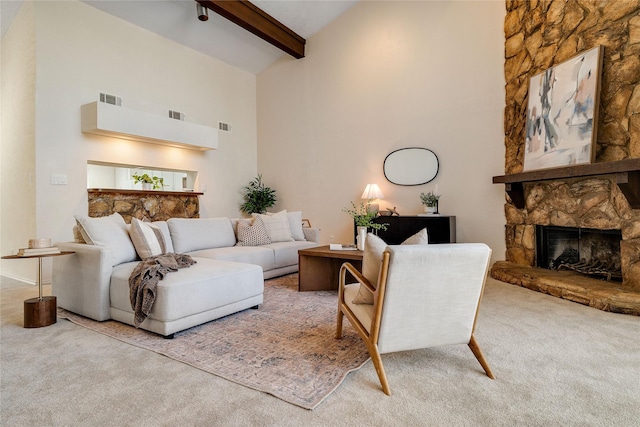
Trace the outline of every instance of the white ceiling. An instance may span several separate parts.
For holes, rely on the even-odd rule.
[[[195,0],[80,0],[103,11],[234,66],[252,73],[256,74],[285,54],[275,47],[213,12],[209,11],[209,21],[203,22],[197,19]],[[359,1],[357,0],[252,0],[254,4],[306,39],[320,30]],[[24,0],[0,0],[0,14],[3,36]]]
[[[197,19],[195,0],[81,0],[87,4],[210,56],[254,74],[258,73],[285,54],[280,50],[215,13],[210,11],[208,21],[202,22]],[[356,0],[253,0],[254,4],[306,39],[317,32],[357,2]]]

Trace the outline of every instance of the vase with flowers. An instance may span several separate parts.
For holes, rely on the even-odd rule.
[[[377,215],[377,212],[371,210],[370,203],[361,203],[358,207],[351,201],[351,208],[343,208],[343,212],[347,213],[352,217],[357,228],[357,247],[360,251],[364,249],[364,244],[367,232],[371,229],[376,232],[379,230],[387,230],[388,224],[384,223],[377,223],[373,221]]]

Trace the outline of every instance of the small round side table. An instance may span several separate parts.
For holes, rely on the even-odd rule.
[[[23,256],[17,255],[2,256],[2,259],[29,259],[38,258],[38,279],[39,297],[28,299],[24,301],[24,328],[36,328],[48,326],[57,322],[57,302],[55,296],[43,296],[42,285],[42,258],[49,257],[68,255],[74,254],[74,251],[62,251],[59,253],[50,254],[28,255]]]

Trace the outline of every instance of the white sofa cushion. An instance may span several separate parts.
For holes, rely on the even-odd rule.
[[[74,215],[81,233],[86,243],[89,244],[109,247],[113,266],[126,262],[137,260],[137,254],[134,246],[129,236],[128,227],[121,215],[116,213],[106,217],[90,217],[83,215]]]
[[[149,257],[165,254],[166,252],[166,247],[164,237],[159,227],[155,225],[141,221],[136,218],[132,218],[129,233],[135,248],[140,258],[144,260]]]
[[[175,253],[181,254],[203,249],[234,246],[236,242],[235,235],[229,218],[223,217],[218,218],[200,218],[196,219],[186,218],[172,218],[167,221]]]
[[[158,284],[156,296],[149,318],[160,321],[169,322],[249,298],[263,293],[263,283],[262,272],[258,266],[241,263],[200,258],[193,258],[198,262],[188,268],[167,274]],[[129,296],[129,276],[138,263],[127,263],[115,267],[112,274],[110,290],[111,307],[125,311],[132,312]]]
[[[266,248],[272,249],[274,253],[274,263],[276,269],[298,264],[298,250],[319,246],[316,242],[306,242],[294,241],[292,242],[278,242],[269,244],[264,246]]]
[[[293,241],[293,239],[286,209],[277,213],[259,214],[254,214],[254,218],[261,218],[265,226],[271,242]]]
[[[207,249],[196,251],[188,253],[193,257],[198,257],[220,260],[224,260],[254,264],[260,266],[265,272],[275,268],[275,257],[272,249],[267,246],[246,246],[240,247],[236,246]]]

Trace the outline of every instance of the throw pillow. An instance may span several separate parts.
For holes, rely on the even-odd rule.
[[[362,265],[363,274],[376,289],[382,259],[382,255],[387,245],[381,238],[373,234],[369,233],[365,240],[365,246]],[[428,236],[427,229],[425,228],[405,240],[401,245],[423,245],[428,244]],[[373,304],[375,299],[373,293],[361,285],[359,291],[353,301],[354,304]]]
[[[258,246],[271,243],[267,230],[260,216],[257,216],[253,219],[240,219],[237,224],[238,240],[235,246]]]
[[[156,225],[141,221],[136,218],[132,218],[131,225],[129,232],[131,239],[138,254],[141,259],[145,259],[154,256],[166,254],[166,245],[162,230]]]
[[[306,241],[304,234],[302,226],[302,211],[295,211],[293,212],[287,212],[287,215],[292,238],[297,241]]]
[[[106,217],[90,217],[82,215],[75,215],[76,222],[85,241],[89,244],[109,247],[112,257],[112,265],[115,266],[125,262],[135,261],[137,257],[135,248],[129,236],[128,227],[121,215],[116,213]]]
[[[426,228],[424,228],[417,233],[403,241],[401,245],[424,245],[429,244],[428,237],[428,233]]]
[[[254,218],[261,218],[267,231],[271,242],[276,242],[293,241],[286,209],[277,213],[263,214],[254,214]]]
[[[77,243],[86,244],[86,242],[80,231],[80,227],[76,224],[73,228],[73,231],[74,243]]]
[[[362,274],[371,284],[375,288],[377,288],[379,273],[382,259],[382,255],[387,245],[381,238],[369,232],[365,240],[365,244],[362,265]],[[374,297],[373,293],[363,286],[360,286],[359,291],[353,301],[354,304],[374,304]]]

